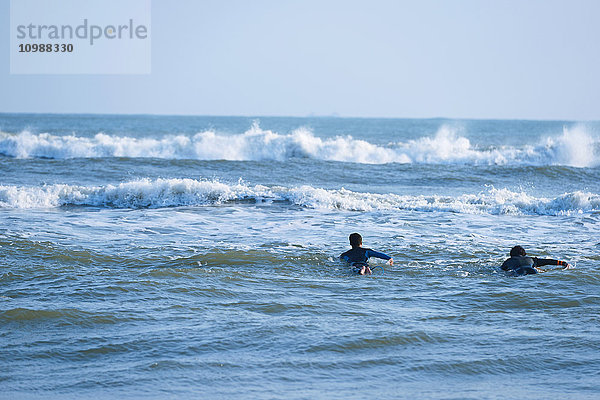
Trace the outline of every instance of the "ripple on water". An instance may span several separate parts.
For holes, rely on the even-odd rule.
[[[401,334],[393,334],[381,337],[355,337],[345,340],[337,340],[310,346],[305,351],[309,353],[322,352],[328,352],[341,353],[366,350],[381,349],[392,349],[398,346],[403,346],[433,344],[445,343],[449,340],[448,336],[424,331],[412,331]]]
[[[132,314],[125,317],[118,315],[114,312],[90,312],[74,308],[50,309],[40,309],[14,308],[0,312],[0,322],[7,323],[27,324],[36,323],[51,323],[60,326],[70,326],[89,327],[97,325],[114,324],[129,321],[141,320],[143,319]]]

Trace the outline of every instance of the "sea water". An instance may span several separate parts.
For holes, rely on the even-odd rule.
[[[311,118],[0,114],[0,398],[235,398],[239,399],[452,398],[568,398],[591,399],[600,397],[600,122]],[[572,268],[516,278],[498,270],[512,246],[523,245],[530,255],[568,261]],[[348,234],[361,232],[365,246],[393,255],[394,266],[372,258],[372,265],[380,265],[371,276],[356,276],[337,257],[348,248]]]

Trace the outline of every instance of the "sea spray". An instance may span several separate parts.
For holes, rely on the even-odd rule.
[[[550,137],[546,139],[545,148],[548,158],[553,159],[556,164],[578,167],[597,167],[600,163],[599,151],[600,143],[590,136],[582,125],[578,125],[571,128],[564,127],[562,136],[558,137]]]

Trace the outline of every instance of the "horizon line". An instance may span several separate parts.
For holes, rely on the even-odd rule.
[[[341,115],[336,113],[328,114],[286,115],[263,115],[235,114],[194,114],[152,113],[137,113],[115,112],[111,113],[105,112],[30,112],[26,111],[10,112],[0,111],[0,115],[7,115],[11,114],[24,115],[78,115],[115,116],[137,116],[160,117],[205,117],[228,118],[291,118],[308,119],[313,118],[317,119],[321,118],[342,119],[376,119],[399,120],[444,120],[467,121],[507,121],[556,122],[571,122],[573,123],[600,122],[600,119],[584,119],[580,120],[574,119],[553,119],[531,118],[523,118],[471,117],[447,117],[443,116],[429,117],[401,117],[379,116],[353,116]]]

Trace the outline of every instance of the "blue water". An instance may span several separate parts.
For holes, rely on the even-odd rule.
[[[153,398],[447,398],[594,399],[600,392],[600,227],[600,126],[599,122],[214,117],[0,114],[0,365],[0,398],[113,398],[118,396]],[[511,247],[520,243],[531,255],[568,261],[572,268],[523,277],[511,277],[498,269]],[[365,245],[394,256],[393,267],[372,259],[377,268],[372,276],[356,276],[336,257],[348,248],[348,234],[361,232]]]

